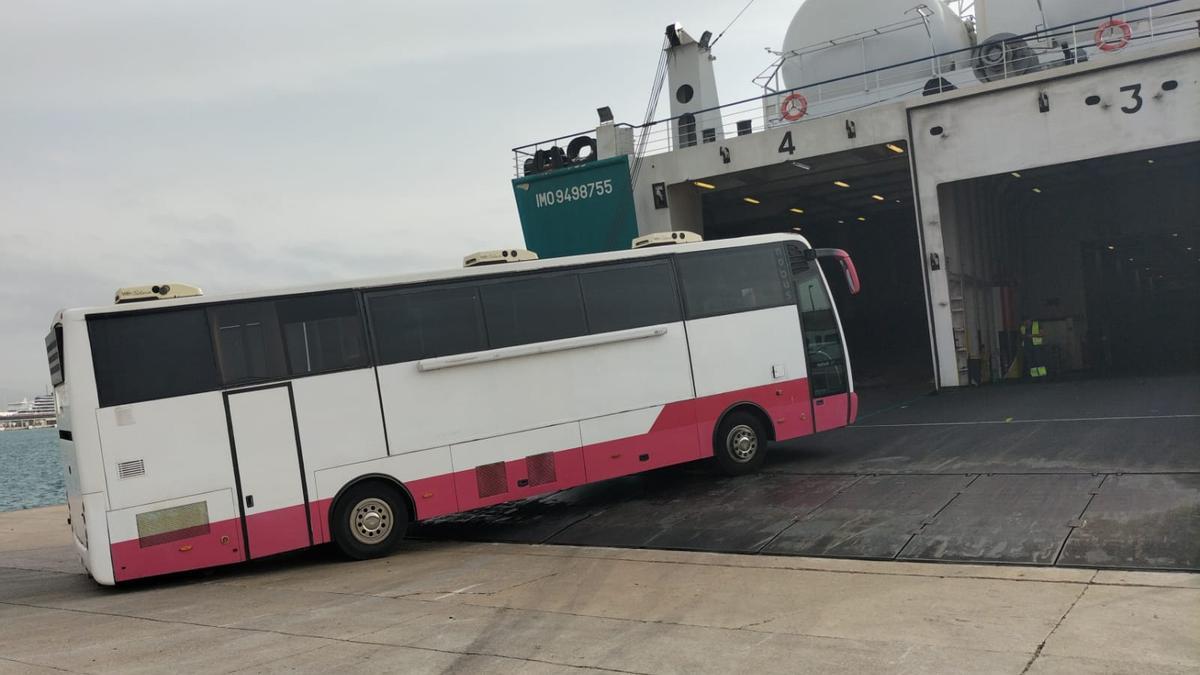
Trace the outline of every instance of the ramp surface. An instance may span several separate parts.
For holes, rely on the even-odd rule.
[[[425,523],[413,529],[414,537],[857,558],[1200,571],[1200,376],[1182,376],[1063,382],[948,391],[872,409],[872,392],[860,392],[865,411],[856,426],[774,446],[762,474],[737,478],[719,477],[702,463],[669,468]]]

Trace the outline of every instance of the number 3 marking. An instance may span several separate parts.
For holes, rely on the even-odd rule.
[[[1129,114],[1137,113],[1143,107],[1143,100],[1140,95],[1141,83],[1124,86],[1120,88],[1120,92],[1130,92],[1131,98],[1134,102],[1132,106],[1124,106],[1120,108],[1122,112]]]

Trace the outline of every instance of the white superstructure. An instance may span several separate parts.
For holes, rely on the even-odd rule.
[[[631,127],[638,140],[630,161],[638,234],[690,230],[710,240],[768,232],[800,231],[815,243],[874,253],[873,272],[886,278],[848,308],[858,319],[848,325],[858,355],[872,351],[876,379],[887,382],[896,373],[947,388],[1009,377],[1020,357],[1019,322],[1032,317],[1053,328],[1052,370],[1133,371],[1195,367],[1194,335],[1200,230],[1191,215],[1200,207],[1194,187],[1200,176],[1200,1],[979,0],[966,18],[941,2],[911,3],[887,0],[808,0],[799,4],[775,61],[756,80],[765,95],[708,110],[711,141],[694,143],[679,131],[679,117]],[[545,144],[517,148],[517,166]],[[698,68],[712,57],[711,50],[692,54]],[[1148,350],[1139,336],[1153,335],[1160,343]],[[600,159],[622,152],[601,150]]]

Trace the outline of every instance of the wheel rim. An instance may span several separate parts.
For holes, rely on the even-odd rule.
[[[394,521],[394,514],[389,504],[381,499],[372,497],[360,501],[352,510],[350,516],[350,529],[355,539],[360,542],[368,545],[377,544],[385,539],[392,529]]]
[[[754,429],[747,425],[737,425],[730,430],[726,439],[726,445],[729,456],[734,462],[743,463],[751,461],[756,455],[758,447],[758,438]]]

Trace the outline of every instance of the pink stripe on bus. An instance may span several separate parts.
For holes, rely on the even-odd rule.
[[[124,581],[144,577],[235,563],[245,559],[239,518],[210,523],[209,533],[142,548],[139,538],[113,544],[110,548],[116,581]]]
[[[423,520],[514,500],[711,456],[713,431],[722,414],[738,404],[751,404],[765,412],[773,424],[777,441],[813,434],[812,406],[807,379],[797,379],[664,405],[648,433],[484,466],[482,478],[478,467],[403,483],[415,503],[415,519]],[[238,518],[211,524],[211,533],[143,548],[137,538],[111,546],[117,581],[240,562],[246,558]],[[258,558],[309,546],[305,505],[298,505],[247,516],[251,558]],[[857,417],[857,394],[826,397],[821,415],[829,426],[840,426]],[[331,541],[329,522],[332,499],[326,498],[309,503],[306,515],[311,518],[314,545]]]

